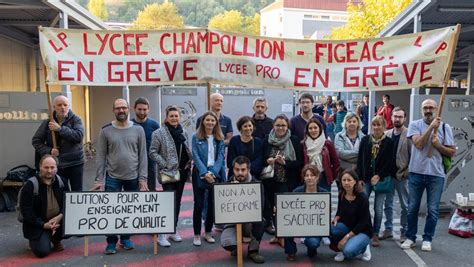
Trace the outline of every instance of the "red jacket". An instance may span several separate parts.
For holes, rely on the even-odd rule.
[[[392,112],[394,108],[394,105],[390,104],[387,106],[382,105],[378,110],[376,115],[382,116],[385,119],[386,123],[386,129],[392,129],[393,127],[393,123],[391,118]]]
[[[326,140],[323,148],[321,152],[323,169],[326,177],[327,185],[331,185],[334,180],[336,179],[339,174],[340,169],[340,165],[338,157],[334,146],[330,140]],[[307,149],[306,144],[302,141],[304,160],[304,165],[309,164],[309,158],[307,154]]]

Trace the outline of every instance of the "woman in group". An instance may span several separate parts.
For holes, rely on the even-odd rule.
[[[370,261],[371,257],[371,253],[369,243],[373,232],[370,215],[368,198],[367,198],[358,182],[358,175],[352,170],[346,170],[341,173],[341,178],[342,190],[339,196],[339,200],[336,215],[332,222],[331,233],[331,248],[338,252],[334,259],[339,262],[347,258],[359,258],[365,261]]]
[[[319,187],[324,189],[326,192],[330,192],[332,183],[338,175],[340,169],[340,165],[335,148],[331,141],[325,138],[321,123],[317,120],[312,119],[306,124],[305,131],[305,136],[302,142],[303,148],[304,164],[311,164],[316,166],[320,173],[319,182]]]
[[[386,138],[385,131],[386,126],[384,117],[376,116],[371,120],[371,134],[363,137],[360,143],[360,147],[358,156],[357,171],[359,177],[364,188],[365,193],[368,199],[372,191],[375,191],[374,210],[374,234],[372,240],[372,246],[377,247],[380,245],[378,236],[382,219],[383,206],[387,193],[374,190],[374,186],[385,179],[391,179],[390,175],[393,169],[392,156],[393,143],[391,138]]]
[[[343,130],[336,135],[334,142],[335,148],[340,161],[340,166],[342,170],[349,169],[355,170],[357,166],[358,154],[361,140],[364,135],[361,131],[362,126],[363,126],[360,118],[357,114],[352,112],[348,112],[344,118],[343,123]]]
[[[185,184],[190,174],[192,158],[192,154],[186,142],[186,138],[184,134],[183,128],[180,123],[180,118],[181,110],[176,106],[168,106],[166,109],[166,117],[162,127],[154,131],[152,135],[152,140],[149,153],[151,159],[157,163],[158,174],[158,180],[162,185],[164,191],[175,191],[175,226],[177,226],[181,204],[181,200]],[[158,243],[161,246],[167,247],[171,245],[167,239],[167,235],[159,235]],[[180,242],[183,240],[177,231],[176,234],[170,235],[170,239],[176,242]],[[171,180],[162,180],[162,176],[176,178]]]
[[[259,180],[260,174],[262,170],[263,164],[263,141],[257,137],[253,137],[252,134],[254,131],[254,123],[251,117],[247,116],[243,116],[237,121],[236,125],[240,133],[240,135],[235,136],[230,139],[227,152],[227,157],[228,177],[231,177],[233,175],[232,170],[232,164],[234,159],[238,156],[245,156],[251,161],[250,168],[250,173],[255,179]]]
[[[194,163],[192,177],[194,200],[193,220],[194,236],[193,243],[196,247],[201,245],[201,231],[202,223],[201,218],[204,205],[206,189],[208,192],[207,204],[208,206],[207,215],[205,221],[205,240],[209,243],[215,243],[215,239],[211,235],[214,217],[212,184],[225,181],[224,136],[220,128],[219,122],[215,113],[211,112],[205,112],[196,132],[192,138],[192,152]]]
[[[270,207],[275,207],[274,193],[292,192],[300,183],[300,171],[303,165],[303,158],[301,146],[297,136],[291,136],[290,125],[288,118],[283,114],[275,117],[273,123],[273,127],[264,143],[265,147],[264,152],[264,166],[273,165],[274,173],[273,178],[263,180],[266,195],[268,199]],[[282,240],[274,238],[269,242],[274,244]]]
[[[304,193],[309,193],[328,192],[320,187],[318,185],[320,178],[321,178],[319,169],[314,165],[308,164],[303,167],[301,176],[304,181],[304,185],[300,186],[293,190],[293,192]],[[322,237],[304,237],[304,243],[307,248],[307,255],[311,258],[317,255],[317,249],[320,245]],[[290,237],[285,238],[284,246],[288,261],[294,261],[296,256],[297,248],[294,238]]]

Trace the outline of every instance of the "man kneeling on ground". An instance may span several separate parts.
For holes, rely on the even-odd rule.
[[[23,234],[25,238],[29,240],[30,247],[33,253],[38,257],[46,257],[51,251],[51,244],[52,242],[54,251],[60,251],[64,250],[61,240],[63,239],[62,222],[64,211],[64,207],[63,196],[65,191],[69,191],[68,187],[60,176],[56,175],[58,162],[56,158],[46,153],[41,159],[39,163],[39,172],[36,176],[36,181],[31,179],[27,181],[21,191],[20,202],[20,211],[23,218]]]
[[[228,183],[240,183],[257,182],[257,180],[253,179],[250,173],[250,162],[248,158],[244,156],[239,156],[234,159],[232,166],[233,170],[233,176],[228,179]],[[264,232],[263,229],[263,222],[253,222],[255,223],[250,223],[252,230],[251,240],[248,246],[248,256],[253,262],[258,263],[265,263],[264,257],[259,254],[259,246]],[[224,225],[224,229],[221,236],[221,243],[222,247],[228,251],[230,251],[232,256],[237,256],[237,250],[236,231],[235,224]]]

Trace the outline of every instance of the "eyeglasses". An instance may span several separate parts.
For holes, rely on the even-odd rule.
[[[287,126],[288,125],[278,124],[274,126],[277,128],[286,128]]]

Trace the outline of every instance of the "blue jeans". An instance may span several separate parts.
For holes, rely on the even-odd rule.
[[[401,215],[400,219],[401,229],[400,228],[401,234],[405,234],[407,227],[408,198],[408,180],[403,178],[399,180],[395,178],[392,179],[393,183],[393,188],[392,192],[387,194],[385,201],[385,206],[384,211],[386,219],[384,225],[385,223],[385,231],[393,231],[393,206],[395,191],[396,191],[398,195],[401,208]]]
[[[370,237],[363,233],[359,233],[348,240],[344,246],[342,251],[346,259],[347,258],[353,258],[365,252],[366,249],[370,241]],[[331,242],[337,245],[338,242],[343,239],[345,235],[351,231],[349,228],[342,223],[337,223],[335,226],[331,226]]]
[[[105,191],[108,192],[112,192],[131,191],[137,191],[139,190],[139,186],[138,179],[128,180],[122,180],[114,178],[111,177],[107,175],[106,177],[105,186]],[[107,235],[106,239],[108,244],[116,244],[118,241],[118,237],[115,235]],[[122,240],[126,240],[130,239],[130,235],[120,235],[120,239]]]
[[[424,175],[413,173],[409,173],[408,189],[409,191],[408,221],[408,225],[406,233],[407,238],[411,239],[412,241],[416,240],[417,229],[418,225],[418,216],[422,195],[426,188],[427,195],[427,214],[423,237],[423,241],[429,241],[431,242],[435,232],[439,214],[439,205],[443,189],[444,181],[444,177],[433,176],[429,175]]]
[[[383,206],[387,193],[382,193],[376,192],[374,191],[375,195],[374,204],[374,220],[373,224],[374,230],[374,236],[378,236],[381,226],[382,219],[383,215]],[[368,199],[370,197],[371,191],[372,193],[374,187],[368,182],[366,182],[364,187],[364,191]]]
[[[309,251],[316,251],[319,246],[322,239],[322,237],[305,237],[304,245],[305,244],[309,253]],[[285,254],[296,254],[297,250],[297,247],[293,237],[286,237],[284,243]]]

